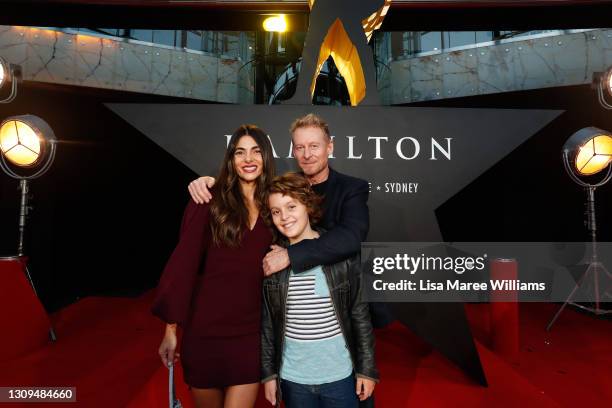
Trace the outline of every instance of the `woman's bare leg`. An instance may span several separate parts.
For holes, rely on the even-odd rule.
[[[227,387],[225,391],[225,395],[224,408],[252,408],[255,404],[260,385],[259,383],[254,383],[250,384],[244,384]]]
[[[193,388],[192,386],[191,391],[195,404],[196,408],[223,408],[224,398],[224,393],[222,389],[212,388],[205,389]]]

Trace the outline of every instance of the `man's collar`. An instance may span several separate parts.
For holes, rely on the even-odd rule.
[[[314,186],[328,182],[328,185],[330,181],[335,180],[337,172],[335,172],[328,164],[328,175],[326,179],[320,183],[312,184]]]
[[[313,186],[327,182],[328,182],[328,185],[335,181],[338,173],[334,170],[328,165],[329,172],[328,174],[328,178],[322,182],[321,183],[313,184]],[[300,171],[300,174],[306,177],[303,171]]]
[[[338,173],[329,166],[329,174],[327,180],[326,179],[327,184],[326,191],[330,192],[331,191],[332,191],[337,179],[337,175]]]
[[[335,180],[337,173],[336,171],[331,168],[331,166],[328,166],[329,172],[328,179],[325,181],[331,181],[332,179]]]

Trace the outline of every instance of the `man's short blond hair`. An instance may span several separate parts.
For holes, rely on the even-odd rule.
[[[306,115],[295,120],[290,127],[291,136],[298,128],[314,127],[318,128],[322,130],[326,136],[329,141],[331,138],[327,122],[325,122],[322,118],[315,114],[311,113]]]

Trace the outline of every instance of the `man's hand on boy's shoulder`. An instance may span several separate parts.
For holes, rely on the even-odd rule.
[[[263,260],[263,268],[265,276],[269,276],[282,270],[288,267],[290,263],[288,252],[286,248],[281,247],[277,245],[271,245],[271,251],[267,253]]]
[[[209,203],[212,198],[212,194],[210,193],[210,189],[214,186],[215,182],[215,178],[208,176],[204,176],[192,181],[188,186],[188,190],[194,202],[200,204]]]

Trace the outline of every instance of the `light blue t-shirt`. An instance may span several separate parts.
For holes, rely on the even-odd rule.
[[[313,385],[334,382],[348,377],[353,371],[352,361],[334,309],[327,282],[322,268],[319,266],[299,274],[290,273],[286,312],[287,316],[282,365],[280,374],[281,378],[296,383]]]

